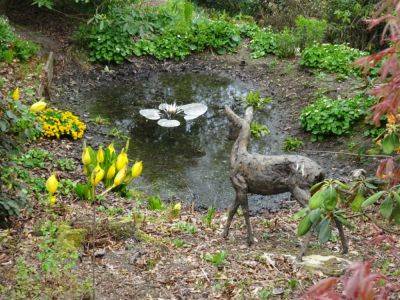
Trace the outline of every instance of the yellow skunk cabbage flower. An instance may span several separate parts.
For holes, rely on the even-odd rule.
[[[40,112],[44,110],[46,108],[47,104],[47,103],[43,101],[39,101],[31,105],[30,110],[32,112]]]
[[[114,186],[117,186],[121,184],[125,178],[126,174],[126,167],[125,167],[120,170],[119,171],[115,177],[114,180]]]
[[[55,193],[58,187],[59,182],[58,181],[55,174],[54,173],[47,179],[46,184],[46,188],[48,192],[52,195]]]
[[[55,205],[56,201],[56,196],[52,195],[50,196],[49,197],[49,205],[51,206]]]
[[[101,146],[100,146],[98,151],[97,154],[97,161],[98,163],[102,163],[104,160],[104,152]]]
[[[94,186],[98,185],[103,178],[105,174],[105,172],[98,164],[94,169],[91,175],[91,184]]]
[[[176,211],[180,212],[181,210],[181,203],[179,202],[177,203],[173,206],[173,210]]]
[[[12,96],[12,98],[15,102],[16,101],[20,99],[20,91],[18,87],[13,91]]]
[[[126,154],[123,150],[118,156],[117,158],[116,165],[117,170],[120,170],[124,168],[128,163],[129,162],[127,152]]]
[[[91,161],[91,158],[89,150],[87,147],[85,147],[82,154],[82,161],[85,166],[89,165]]]
[[[107,172],[106,177],[107,179],[111,179],[115,176],[116,170],[115,166],[113,163],[109,168]]]
[[[135,163],[132,167],[131,172],[132,178],[134,178],[139,177],[142,173],[143,168],[143,164],[142,161],[138,161],[140,162],[135,162]]]
[[[113,153],[115,153],[115,149],[113,145],[113,143],[112,143],[107,147],[111,156]]]

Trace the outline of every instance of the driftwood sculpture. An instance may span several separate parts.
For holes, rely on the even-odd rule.
[[[238,117],[229,107],[225,107],[225,111],[229,120],[236,130],[230,132],[236,139],[231,152],[230,161],[230,179],[235,190],[236,196],[233,204],[229,210],[227,222],[223,233],[223,237],[227,238],[232,220],[237,211],[238,207],[242,207],[247,229],[247,242],[250,246],[254,240],[249,217],[248,199],[247,194],[273,195],[288,192],[303,206],[305,206],[310,196],[309,189],[311,185],[324,179],[324,173],[322,168],[315,162],[307,157],[296,155],[264,155],[249,153],[247,149],[250,139],[250,126],[253,116],[253,108],[250,107],[246,109],[244,118]]]

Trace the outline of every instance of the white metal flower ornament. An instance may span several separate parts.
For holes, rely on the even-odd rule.
[[[180,125],[180,121],[173,119],[179,115],[183,115],[183,117],[186,121],[195,119],[204,114],[207,110],[207,106],[201,103],[195,103],[187,104],[180,106],[176,105],[176,103],[171,104],[163,103],[159,105],[158,109],[143,109],[139,111],[141,115],[150,120],[158,120],[157,125],[164,127],[176,127]]]

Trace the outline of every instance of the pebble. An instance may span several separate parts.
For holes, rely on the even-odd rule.
[[[106,250],[104,249],[98,249],[100,250],[96,250],[94,254],[95,257],[104,257],[106,253]]]

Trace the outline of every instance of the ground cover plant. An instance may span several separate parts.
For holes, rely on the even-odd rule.
[[[311,132],[313,140],[321,139],[331,135],[342,135],[350,132],[356,122],[367,115],[368,111],[374,104],[376,100],[374,98],[363,95],[359,95],[349,99],[332,99],[325,97],[320,98],[303,109],[300,116],[300,120],[302,125],[305,130]]]
[[[39,51],[39,47],[34,43],[30,41],[20,39],[15,33],[13,29],[9,23],[8,19],[3,16],[0,16],[0,61],[12,62],[13,59],[16,58],[22,61],[26,61],[29,59]]]
[[[360,74],[360,69],[353,65],[356,60],[366,55],[366,52],[355,49],[343,44],[342,45],[326,44],[317,44],[308,47],[304,49],[300,63],[302,66],[310,68],[315,68],[344,75],[355,75]]]

